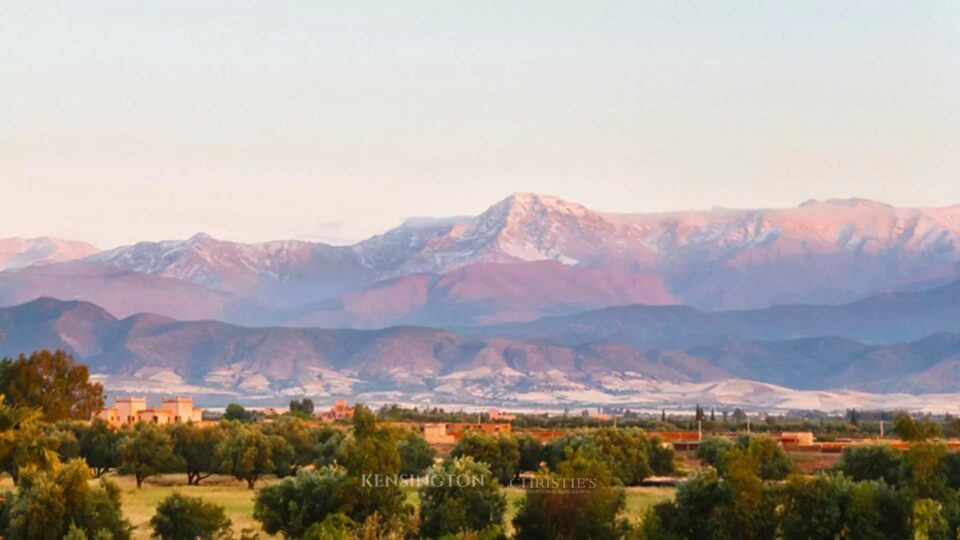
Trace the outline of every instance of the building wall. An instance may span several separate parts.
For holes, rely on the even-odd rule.
[[[126,398],[117,398],[115,407],[117,410],[119,418],[121,424],[125,424],[134,423],[138,421],[139,412],[147,408],[146,397],[128,397]]]
[[[192,398],[188,397],[164,398],[160,408],[148,407],[146,397],[118,397],[115,401],[115,406],[95,412],[94,417],[102,419],[115,426],[120,426],[144,422],[149,422],[163,424],[193,422],[202,422],[203,409],[193,406]]]
[[[161,409],[169,412],[172,421],[177,423],[182,422],[186,422],[192,419],[194,410],[192,398],[186,397],[177,397],[173,398],[163,398]]]

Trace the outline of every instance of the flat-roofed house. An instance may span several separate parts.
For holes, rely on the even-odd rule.
[[[140,397],[128,396],[126,397],[117,397],[115,400],[115,408],[117,409],[120,425],[124,425],[133,424],[139,421],[138,418],[139,412],[147,408],[147,404],[146,397]]]
[[[193,406],[192,398],[179,396],[169,398],[163,397],[161,407],[148,407],[146,397],[116,397],[114,406],[96,412],[93,418],[99,418],[116,427],[135,424],[141,422],[148,422],[158,424],[167,424],[193,422],[201,422],[203,410]]]
[[[103,420],[109,424],[116,427],[121,425],[120,414],[117,407],[111,407],[96,412],[94,417]]]
[[[193,406],[193,402],[191,397],[176,396],[169,398],[163,397],[161,408],[169,412],[171,423],[185,423],[189,421],[198,422],[202,421],[202,409]]]
[[[163,425],[172,423],[172,419],[170,411],[160,408],[151,407],[138,412],[138,421],[140,422],[158,424]]]

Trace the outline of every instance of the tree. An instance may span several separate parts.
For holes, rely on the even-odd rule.
[[[231,403],[226,406],[223,416],[223,419],[229,421],[249,422],[252,418],[252,414],[247,411],[241,404]]]
[[[706,464],[714,467],[718,473],[723,474],[723,467],[726,457],[727,452],[734,448],[735,444],[725,438],[719,437],[711,437],[701,442],[698,446],[696,452],[696,457]]]
[[[901,462],[900,456],[888,445],[874,445],[854,446],[845,449],[836,468],[846,476],[856,481],[871,480],[884,480],[890,487],[898,484]]]
[[[210,540],[229,533],[231,522],[226,516],[222,506],[207,502],[200,498],[186,496],[174,493],[161,501],[157,507],[156,512],[150,521],[154,536],[162,540]]]
[[[948,531],[948,524],[941,512],[942,506],[938,501],[930,499],[919,499],[914,504],[912,517],[915,540],[927,540],[933,538],[945,538]]]
[[[120,441],[118,449],[120,460],[119,473],[124,474],[131,474],[135,476],[137,489],[142,488],[143,481],[148,477],[165,473],[174,472],[183,466],[183,461],[174,452],[173,442],[170,436],[166,431],[151,423],[140,423]]]
[[[724,513],[723,509],[732,504],[729,485],[721,481],[715,469],[701,469],[679,484],[674,501],[666,501],[651,507],[643,521],[643,529],[646,538],[653,540],[663,538],[710,540],[714,538],[718,528],[718,522]]]
[[[91,483],[92,473],[82,460],[76,459],[46,471],[31,468],[24,472],[17,494],[8,494],[7,516],[9,521],[2,537],[12,540],[58,540],[69,535],[76,537],[82,533],[90,538],[109,538],[124,540],[129,538],[132,527],[122,516],[120,502],[120,490],[115,484],[105,479],[101,480],[98,486]]]
[[[5,403],[4,395],[0,395],[0,467],[13,475],[14,483],[18,480],[16,463],[19,455],[28,452],[36,457],[39,462],[46,464],[58,461],[57,455],[41,445],[33,445],[34,434],[38,432],[35,425],[41,414],[35,410],[22,407],[12,407]]]
[[[76,363],[72,356],[59,349],[54,352],[44,350],[32,353],[28,358],[21,354],[16,360],[4,359],[0,364],[0,394],[4,394],[11,405],[20,407],[39,408],[45,421],[52,422],[69,419],[88,420],[95,411],[104,408],[103,388],[99,383],[90,383],[88,369],[86,365]]]
[[[418,432],[411,430],[405,430],[400,433],[397,447],[400,458],[400,473],[406,475],[416,475],[420,474],[429,467],[433,465],[435,454],[434,450],[430,447],[422,436]]]
[[[289,452],[285,453],[286,449],[274,456],[274,461],[276,468],[275,472],[278,476],[283,477],[293,474],[302,467],[312,464],[318,458],[318,445],[314,432],[298,417],[280,417],[272,422],[264,424],[262,428],[263,433],[269,436],[277,436],[287,442]]]
[[[428,476],[432,480],[419,489],[420,500],[421,534],[429,538],[437,538],[449,535],[473,532],[494,536],[502,536],[503,515],[506,509],[506,501],[487,464],[474,461],[470,456],[448,460],[432,468]]]
[[[960,452],[948,452],[943,458],[941,462],[941,473],[946,484],[951,490],[960,490]]]
[[[341,447],[346,437],[344,431],[340,429],[332,427],[320,427],[322,428],[312,430],[311,432],[315,441],[317,457],[314,464],[317,468],[335,464],[338,456],[341,455]]]
[[[226,427],[226,435],[217,446],[216,457],[223,472],[246,482],[249,489],[254,489],[256,481],[261,477],[276,470],[275,457],[281,454],[293,453],[288,444],[280,436],[268,436],[255,427],[234,423]]]
[[[188,485],[198,485],[203,480],[220,470],[220,465],[217,459],[217,448],[224,436],[223,429],[219,426],[202,426],[189,423],[172,426],[170,432],[173,441],[175,454],[183,460],[185,471],[187,475]]]
[[[946,495],[947,485],[941,466],[947,452],[946,445],[924,442],[918,442],[912,444],[904,456],[902,474],[905,479],[903,483],[919,497],[924,498],[942,498]]]
[[[544,458],[544,447],[542,443],[528,433],[520,433],[516,437],[520,454],[519,467],[521,471],[538,471]]]
[[[37,422],[30,422],[20,426],[14,433],[10,446],[3,451],[3,458],[0,462],[0,470],[11,475],[14,483],[18,485],[22,470],[32,468],[43,470],[49,470],[59,465],[61,461],[58,451],[63,440],[61,432],[52,429],[50,425]]]
[[[812,478],[793,477],[787,482],[781,499],[783,504],[782,521],[782,531],[784,540],[797,540],[815,538],[838,538],[845,524],[844,507],[853,483],[841,476],[832,476],[818,475]]]
[[[80,443],[73,429],[73,426],[65,422],[60,422],[56,424],[46,424],[43,429],[46,436],[56,440],[55,445],[55,450],[60,460],[64,462],[73,459],[81,457],[80,450]]]
[[[845,509],[845,528],[848,532],[847,538],[878,540],[893,538],[909,538],[911,533],[908,499],[883,481],[862,481],[854,484],[847,497],[847,505]]]
[[[301,400],[291,400],[289,406],[290,413],[294,415],[308,417],[312,417],[315,409],[313,401],[308,398],[304,398]]]
[[[894,419],[894,423],[893,430],[903,441],[912,442],[924,441],[939,436],[940,432],[940,425],[927,418],[919,422],[914,421],[913,418],[905,413],[900,413]]]
[[[468,431],[451,451],[450,456],[455,458],[469,456],[476,461],[487,463],[495,477],[502,485],[506,485],[519,472],[520,456],[519,445],[516,439],[504,434],[492,435],[479,431]]]
[[[286,538],[301,538],[312,525],[321,523],[331,515],[353,513],[353,506],[356,501],[355,486],[342,469],[326,467],[316,471],[302,471],[276,484],[262,488],[255,497],[254,517],[268,534],[281,534]]]
[[[550,443],[546,451],[548,465],[553,468],[571,452],[581,450],[596,459],[603,461],[612,473],[616,482],[628,486],[637,485],[644,479],[654,474],[669,474],[675,471],[674,456],[673,450],[662,446],[658,440],[650,438],[640,428],[608,428],[585,431],[579,431]]]
[[[760,463],[760,477],[764,480],[784,480],[793,470],[794,466],[792,460],[779,443],[771,437],[762,436],[752,438],[747,448],[747,452]]]
[[[786,473],[781,476],[776,467],[771,467],[765,478],[764,471],[770,465],[769,458],[766,454],[767,444],[762,441],[759,445],[754,441],[771,440],[770,438],[752,438],[747,448],[736,448],[728,452],[724,467],[725,471],[724,481],[729,487],[729,503],[725,512],[721,512],[716,521],[719,537],[736,537],[750,539],[774,538],[776,525],[774,518],[776,504],[764,488],[763,479],[781,479]]]
[[[556,473],[539,473],[536,485],[551,486],[566,486],[565,489],[536,489],[527,491],[513,522],[518,540],[550,538],[564,539],[589,538],[598,540],[619,538],[617,515],[624,507],[625,497],[622,489],[613,487],[613,476],[603,462],[587,456],[584,452],[577,452],[559,464]]]
[[[751,461],[758,466],[758,474],[761,480],[783,480],[793,469],[793,462],[776,440],[766,436],[754,436],[745,438],[738,443],[739,447],[727,453],[727,463],[723,466],[726,470],[731,458],[735,460],[737,452],[745,453]]]
[[[0,460],[4,459],[15,447],[17,433],[38,421],[40,417],[40,413],[35,410],[23,407],[10,406],[6,401],[4,396],[0,393]]]
[[[77,430],[77,437],[80,448],[80,455],[93,470],[96,478],[100,478],[104,474],[120,465],[119,444],[122,438],[122,434],[102,419],[94,419],[88,426],[78,425]]]
[[[401,466],[395,431],[378,425],[376,415],[368,408],[359,404],[354,407],[353,428],[351,436],[344,441],[340,448],[341,461],[346,467],[353,492],[357,498],[348,515],[357,522],[363,522],[373,514],[377,514],[386,519],[408,515],[413,510],[405,505],[405,495],[397,483],[390,480],[396,479]]]
[[[347,540],[357,537],[356,531],[359,525],[343,513],[335,513],[327,516],[322,522],[311,525],[303,535],[302,540]]]

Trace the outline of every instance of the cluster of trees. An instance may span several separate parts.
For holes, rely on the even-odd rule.
[[[5,402],[4,396],[0,395],[0,460],[5,471],[11,474],[18,485],[16,490],[0,495],[0,534],[7,539],[113,538],[122,539],[129,538],[130,526],[120,511],[119,489],[114,483],[104,480],[95,486],[91,483],[92,471],[82,459],[61,460],[59,454],[52,448],[59,439],[41,420],[43,413],[37,409],[11,406]]]
[[[138,488],[151,476],[179,472],[186,473],[187,485],[196,485],[214,473],[228,474],[246,482],[251,489],[262,476],[270,474],[282,477],[289,476],[308,465],[322,466],[332,464],[345,437],[345,430],[329,426],[315,427],[296,417],[281,417],[269,422],[253,424],[225,420],[213,425],[179,424],[166,426],[144,423],[118,429],[99,419],[88,422],[61,421],[56,423],[43,422],[33,409],[7,407],[23,415],[24,419],[10,419],[11,427],[6,433],[9,439],[0,455],[0,472],[8,473],[17,484],[23,470],[28,467],[48,468],[53,462],[63,462],[77,458],[83,459],[97,479],[112,470],[134,476]],[[404,442],[403,465],[409,474],[422,471],[432,464],[433,452],[418,433],[404,432],[401,438]]]
[[[929,438],[935,431],[925,422],[918,422],[898,418],[898,428],[916,437],[908,450],[899,452],[886,445],[852,447],[844,453],[835,469],[808,476],[792,474],[792,463],[773,439],[762,437],[745,438],[733,442],[720,439],[705,441],[698,450],[698,457],[711,466],[699,471],[679,486],[675,500],[653,506],[642,521],[641,536],[648,539],[774,539],[845,538],[936,539],[957,538],[960,527],[960,453],[948,452],[946,446]]]
[[[564,538],[617,538],[637,531],[618,516],[626,504],[623,486],[635,484],[650,474],[674,472],[674,453],[640,431],[608,429],[578,433],[545,446],[529,436],[472,432],[465,435],[452,450],[448,459],[430,468],[419,488],[419,512],[406,504],[401,485],[388,480],[404,473],[404,446],[420,444],[408,435],[380,425],[375,414],[361,406],[356,406],[352,431],[346,435],[333,464],[303,471],[257,492],[254,515],[268,533],[291,538],[417,537],[434,538],[504,538],[504,519],[507,503],[503,488],[507,483],[528,487],[513,523],[516,539]],[[535,471],[535,475],[517,482],[520,471]]]
[[[62,350],[51,352],[43,349],[28,356],[21,355],[16,359],[5,358],[0,363],[0,395],[5,396],[6,403],[11,406],[40,411],[43,420],[50,422],[68,419],[86,420],[96,411],[102,409],[104,404],[103,387],[99,384],[89,382],[88,366],[78,363],[68,354]]]
[[[284,416],[263,423],[249,424],[233,420],[223,420],[217,424],[201,425],[189,423],[166,426],[144,423],[118,430],[100,419],[87,423],[46,426],[52,435],[34,444],[45,445],[62,459],[75,457],[84,458],[98,478],[110,470],[133,476],[139,488],[148,477],[170,473],[185,473],[187,485],[197,485],[213,474],[227,474],[245,482],[251,490],[264,475],[283,477],[295,475],[300,469],[310,466],[321,467],[333,464],[342,459],[348,436],[347,430],[331,426],[312,426],[298,417]],[[434,453],[418,433],[410,430],[393,430],[391,437],[398,441],[402,470],[407,474],[419,474],[433,463]],[[16,476],[16,469],[4,469]]]
[[[470,456],[475,460],[489,465],[493,474],[501,484],[507,484],[522,472],[536,472],[543,466],[555,471],[574,452],[579,452],[589,459],[602,462],[611,473],[613,483],[623,486],[636,486],[648,477],[656,475],[670,475],[676,472],[675,454],[672,448],[637,428],[605,428],[572,431],[567,435],[545,445],[528,434],[488,434],[480,431],[468,432],[451,451],[452,458]]]

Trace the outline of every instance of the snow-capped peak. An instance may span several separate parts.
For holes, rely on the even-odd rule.
[[[0,270],[24,267],[40,262],[63,261],[81,258],[97,252],[97,248],[87,243],[47,237],[33,238],[15,238],[0,239]]]
[[[540,213],[545,212],[578,216],[589,214],[590,210],[578,203],[569,202],[552,195],[543,195],[532,193],[514,193],[491,207],[486,213],[527,214],[534,212]]]
[[[191,236],[186,243],[193,244],[210,241],[216,241],[216,239],[210,235],[204,232],[199,232]]]
[[[891,205],[865,198],[832,198],[824,200],[810,199],[800,204],[798,208],[829,207],[860,208],[893,208]]]

